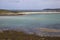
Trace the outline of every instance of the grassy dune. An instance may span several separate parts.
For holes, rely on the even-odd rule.
[[[12,16],[23,15],[22,12],[18,11],[14,11],[6,10],[0,10],[0,16]]]
[[[6,31],[0,32],[0,40],[60,40],[60,37],[44,37],[38,36],[34,34],[27,34],[23,32],[21,32],[10,30],[9,32],[8,30]]]

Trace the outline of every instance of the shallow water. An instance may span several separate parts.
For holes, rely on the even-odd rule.
[[[31,29],[38,28],[51,28],[60,29],[60,14],[35,14],[31,15],[27,15],[17,16],[0,16],[0,29],[6,28],[5,29],[7,28],[16,30],[15,29],[21,30],[19,29],[23,30],[27,30],[25,31],[30,30],[31,32]],[[54,27],[54,25],[55,25],[55,26]],[[56,25],[57,25],[57,26],[56,27]]]

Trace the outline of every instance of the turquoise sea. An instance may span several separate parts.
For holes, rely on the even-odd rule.
[[[35,28],[49,28],[56,29],[60,29],[60,14],[30,14],[28,15],[13,16],[0,16],[0,29],[3,29],[8,30],[6,29],[13,30],[25,30],[23,31],[27,30],[25,31],[30,30],[31,31]]]

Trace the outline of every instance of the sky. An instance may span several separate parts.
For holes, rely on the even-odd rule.
[[[0,9],[4,9],[15,10],[39,10],[49,8],[60,8],[60,0],[0,0]]]

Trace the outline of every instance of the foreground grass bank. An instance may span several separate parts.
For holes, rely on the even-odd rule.
[[[0,40],[60,40],[60,37],[44,37],[38,36],[34,34],[27,34],[23,32],[11,31],[13,30],[9,31],[8,30],[6,31],[0,32]]]

